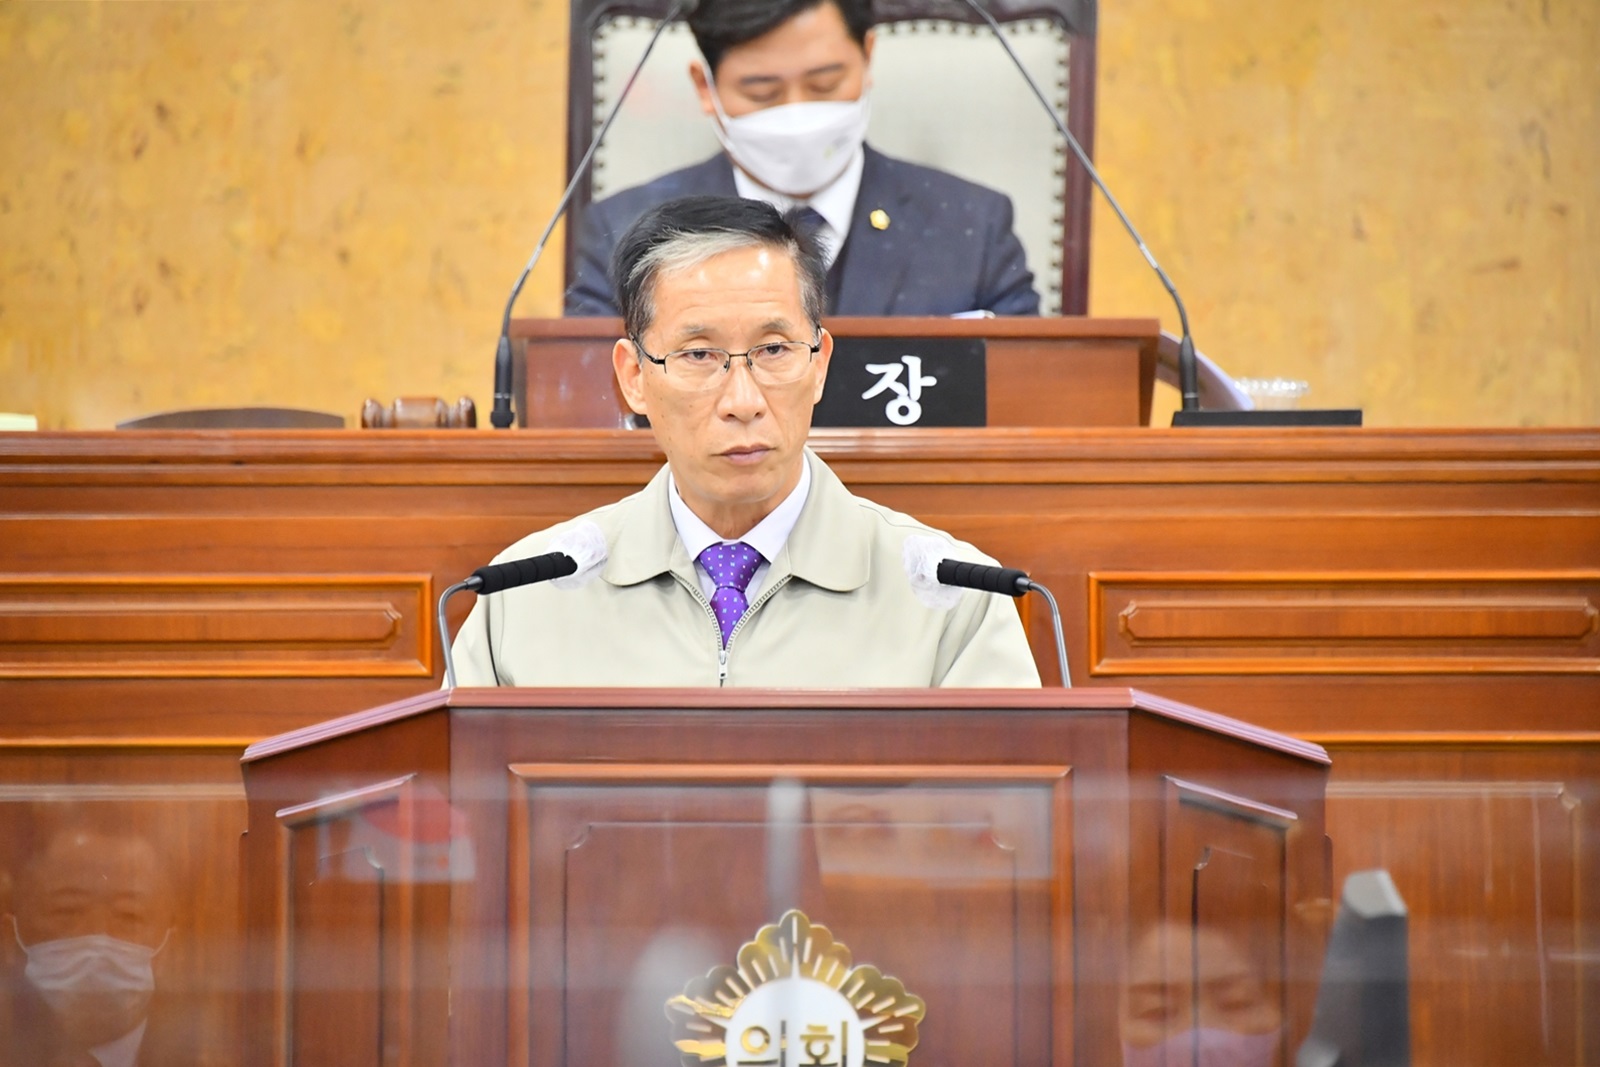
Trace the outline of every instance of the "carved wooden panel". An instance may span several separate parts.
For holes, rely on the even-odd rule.
[[[1444,574],[1301,573],[1273,574],[1091,573],[1089,577],[1090,654],[1092,676],[1193,674],[1592,673],[1600,671],[1600,573],[1506,573],[1466,571]]]
[[[1296,813],[1170,776],[1162,781],[1161,853],[1162,921],[1136,933],[1130,959],[1129,989],[1122,1022],[1125,1042],[1135,1048],[1148,1048],[1201,1027],[1273,1043],[1285,1063],[1291,1059],[1288,1043],[1291,1015],[1285,949],[1292,937],[1286,912],[1289,835],[1298,829]]]
[[[321,1062],[379,1067],[393,1061],[392,1049],[440,1052],[445,1045],[444,1019],[428,1018],[424,986],[443,987],[445,977],[423,931],[424,903],[419,899],[447,884],[454,873],[446,863],[442,873],[428,857],[441,841],[450,844],[448,805],[409,774],[279,811],[285,884],[280,887],[287,918],[278,969],[291,993],[278,1021],[276,1039],[291,1064]],[[440,1062],[419,1053],[416,1062]],[[437,832],[442,804],[444,833]]]
[[[512,1064],[662,1063],[673,1057],[663,1005],[690,980],[735,957],[740,946],[790,907],[799,907],[852,950],[854,961],[878,966],[928,1003],[915,1062],[929,1065],[1070,1063],[1070,981],[1058,1004],[1049,1000],[1051,969],[1071,975],[1071,900],[1070,773],[1063,767],[781,767],[513,765],[510,857]]]
[[[430,677],[434,639],[428,605],[430,581],[426,575],[152,575],[10,575],[0,576],[0,678],[169,678]]]

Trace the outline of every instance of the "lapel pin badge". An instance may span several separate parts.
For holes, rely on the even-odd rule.
[[[890,224],[890,219],[888,214],[882,209],[875,209],[870,213],[869,218],[870,225],[875,229],[881,231],[886,230]]]

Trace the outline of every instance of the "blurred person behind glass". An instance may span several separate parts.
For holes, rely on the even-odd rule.
[[[1123,1001],[1121,1024],[1124,1067],[1273,1067],[1280,1062],[1279,1054],[1282,1038],[1282,1014],[1260,969],[1230,934],[1210,927],[1191,928],[1179,923],[1161,923],[1149,929],[1135,941]]]
[[[577,262],[566,298],[567,315],[616,315],[618,304],[606,269],[623,232],[648,209],[686,195],[733,195],[766,201],[782,212],[800,208],[825,256],[825,312],[830,315],[945,315],[986,310],[1003,315],[1038,315],[1040,304],[1021,244],[1013,230],[1013,205],[1005,195],[938,170],[885,156],[865,143],[870,107],[870,62],[875,40],[871,0],[703,0],[688,21],[702,56],[689,69],[699,102],[725,152],[597,202],[584,215],[574,251]]]
[[[0,1043],[0,1064],[4,1067],[184,1067],[198,1060],[186,1046],[184,1028],[156,993],[157,962],[170,938],[176,898],[172,879],[153,846],[143,836],[75,827],[58,831],[15,872],[10,911],[0,917],[7,1031]]]

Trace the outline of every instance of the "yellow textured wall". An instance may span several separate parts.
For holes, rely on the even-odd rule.
[[[566,0],[265,0],[205,3],[0,3],[0,410],[35,412],[45,427],[90,428],[166,408],[245,403],[291,404],[354,414],[364,396],[471,393],[486,408],[494,337],[505,293],[560,190]],[[1322,404],[1365,406],[1372,425],[1596,424],[1600,410],[1600,3],[1583,0],[1103,0],[1097,158],[1186,295],[1200,346],[1236,373],[1306,377]],[[1097,209],[1092,301],[1095,313],[1171,315],[1164,296]],[[518,307],[526,315],[557,311],[560,264],[551,256]]]
[[[497,323],[509,286],[559,193],[564,165],[565,0],[260,0],[214,3],[0,3],[0,410],[36,412],[44,427],[107,427],[121,418],[179,407],[264,403],[318,408],[354,416],[365,396],[472,393],[486,408]],[[559,253],[546,280],[518,306],[527,314],[558,314]]]
[[[1592,0],[1102,0],[1097,154],[1105,173],[1184,295],[1198,345],[1236,375],[1287,376],[1313,383],[1308,405],[1364,407],[1369,426],[1600,424],[1600,4]],[[1138,311],[1174,321],[1164,293],[1115,230],[1116,218],[1101,204],[1094,217],[1091,311],[1102,315]]]

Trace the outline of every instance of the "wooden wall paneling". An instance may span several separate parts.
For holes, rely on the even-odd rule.
[[[239,837],[244,825],[245,801],[237,760],[241,747],[223,743],[173,744],[152,739],[121,744],[0,741],[0,913],[16,913],[25,937],[40,941],[41,905],[48,905],[51,923],[69,923],[56,936],[102,933],[161,946],[153,962],[157,989],[148,1015],[147,1054],[208,1067],[223,1067],[237,1060],[241,979]],[[6,1052],[50,1054],[32,1043],[42,1037],[40,1014],[9,1012],[7,1036],[0,1043],[0,1063],[12,1063]],[[0,946],[0,1002],[21,988],[23,960],[8,924]],[[47,901],[22,891],[30,870],[55,887]]]
[[[1273,674],[1600,673],[1600,570],[1556,573],[1458,570],[1447,574],[1334,572],[1318,573],[1089,573],[1089,674],[1107,679],[1135,675]]]
[[[1600,893],[1595,884],[1600,875],[1600,739],[1574,744],[1503,741],[1464,742],[1453,749],[1416,738],[1336,745],[1328,807],[1337,877],[1378,866],[1390,872],[1410,911],[1412,1035],[1420,1061],[1488,1067],[1593,1063],[1600,1057],[1600,984],[1590,964],[1600,946]]]
[[[821,431],[812,443],[855,490],[972,540],[1007,562],[1026,565],[1061,597],[1076,681],[1115,680],[1340,746],[1346,766],[1373,737],[1402,738],[1446,762],[1491,742],[1533,746],[1517,781],[1589,781],[1593,773],[1564,771],[1562,745],[1592,746],[1599,735],[1600,679],[1580,629],[1600,553],[1600,437],[1593,431],[1382,431],[1224,432],[990,430],[952,433]],[[431,588],[462,575],[525,532],[632,491],[658,467],[660,455],[644,433],[531,431],[515,434],[197,433],[17,435],[0,440],[0,574],[28,579],[58,574],[89,584],[110,575],[163,575],[204,582],[228,575],[426,576]],[[429,677],[159,678],[130,666],[125,677],[0,677],[0,736],[50,745],[64,738],[233,744],[428,688]],[[1153,656],[1123,661],[1116,676],[1094,673],[1090,575],[1202,576],[1201,600],[1254,575],[1290,582],[1271,595],[1340,600],[1341,609],[1311,624],[1256,605],[1223,620],[1244,637],[1270,619],[1332,656],[1259,662],[1235,655],[1230,673],[1195,674],[1184,665],[1216,631],[1161,639],[1162,674]],[[1406,660],[1405,641],[1384,637],[1351,602],[1414,588],[1415,604],[1449,602],[1454,584],[1472,582],[1494,610],[1447,619],[1391,614],[1392,630],[1432,626],[1421,658],[1434,673],[1379,673]],[[1426,798],[1401,796],[1390,821],[1340,834],[1336,863],[1348,845],[1391,846],[1406,839],[1412,814],[1451,840]],[[1045,675],[1054,673],[1043,606],[1021,601]],[[1491,1019],[1491,982],[1467,988],[1454,1018]],[[1595,972],[1593,943],[1573,966],[1584,990]],[[1477,658],[1452,656],[1450,634],[1468,637]],[[1484,651],[1527,670],[1480,670]],[[1592,877],[1575,889],[1580,908],[1593,908]],[[102,648],[83,653],[88,660],[116,661]],[[1530,636],[1505,621],[1542,627]],[[1429,1033],[1464,1033],[1446,1022]],[[1591,1062],[1593,1036],[1578,1041]]]
[[[433,644],[428,576],[249,574],[102,574],[93,577],[56,573],[33,575],[0,575],[0,678],[54,677],[59,678],[129,677],[292,678],[328,676],[429,678],[432,674]]]

